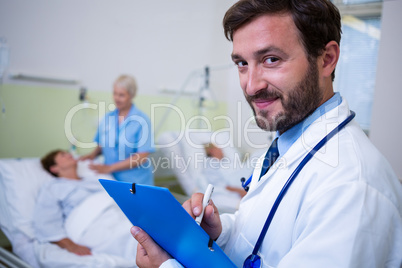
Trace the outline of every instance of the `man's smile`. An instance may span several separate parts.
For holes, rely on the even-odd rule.
[[[272,97],[274,98],[261,99],[257,99],[253,100],[254,103],[257,108],[261,110],[265,109],[279,99],[278,97]]]

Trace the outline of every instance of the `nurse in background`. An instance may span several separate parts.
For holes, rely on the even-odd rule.
[[[133,77],[126,75],[122,75],[116,79],[113,89],[113,97],[116,107],[114,111],[108,112],[101,121],[96,134],[94,140],[98,145],[92,153],[82,157],[81,160],[91,159],[95,158],[102,153],[105,159],[104,164],[91,164],[90,168],[99,173],[110,173],[119,181],[135,182],[142,184],[153,184],[153,167],[148,157],[150,153],[154,152],[151,125],[149,117],[137,108],[132,101],[136,94],[137,86]]]

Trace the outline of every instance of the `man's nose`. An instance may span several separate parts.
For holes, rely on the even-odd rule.
[[[268,87],[268,83],[267,82],[263,77],[263,71],[258,66],[256,67],[249,68],[246,77],[246,94],[252,96],[256,94],[259,91]]]

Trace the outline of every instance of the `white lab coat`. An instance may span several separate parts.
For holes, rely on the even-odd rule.
[[[280,204],[260,249],[259,253],[263,261],[263,267],[391,267],[400,267],[402,260],[402,187],[387,161],[371,143],[356,122],[352,121],[339,134],[334,136],[310,161],[298,175]],[[259,181],[260,168],[255,170],[248,194],[243,198],[238,211],[234,214],[221,214],[223,231],[217,242],[236,265],[242,267],[244,261],[252,251],[272,206],[284,184],[300,162],[313,146],[348,116],[350,111],[344,98],[339,106],[318,118]],[[176,267],[177,263],[170,261],[161,267]]]
[[[332,138],[310,161],[298,175],[280,204],[260,249],[260,254],[264,267],[400,267],[402,259],[402,187],[388,163],[371,143],[356,122],[352,121],[337,135]],[[234,215],[222,214],[223,231],[217,242],[222,246],[227,254],[238,267],[242,267],[244,261],[251,253],[273,204],[283,186],[296,167],[312,147],[349,115],[349,109],[345,100],[339,106],[328,112],[314,122],[283,156],[279,158],[273,167],[258,181],[260,170],[255,170],[248,194],[243,198],[238,212]]]

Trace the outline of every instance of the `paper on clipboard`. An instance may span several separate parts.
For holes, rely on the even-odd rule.
[[[181,205],[166,188],[108,180],[99,179],[99,181],[108,193],[115,201],[133,225],[141,227],[145,231],[165,250],[185,267],[193,268],[218,267],[236,267],[233,263],[216,243],[210,239],[208,235],[182,207]]]

